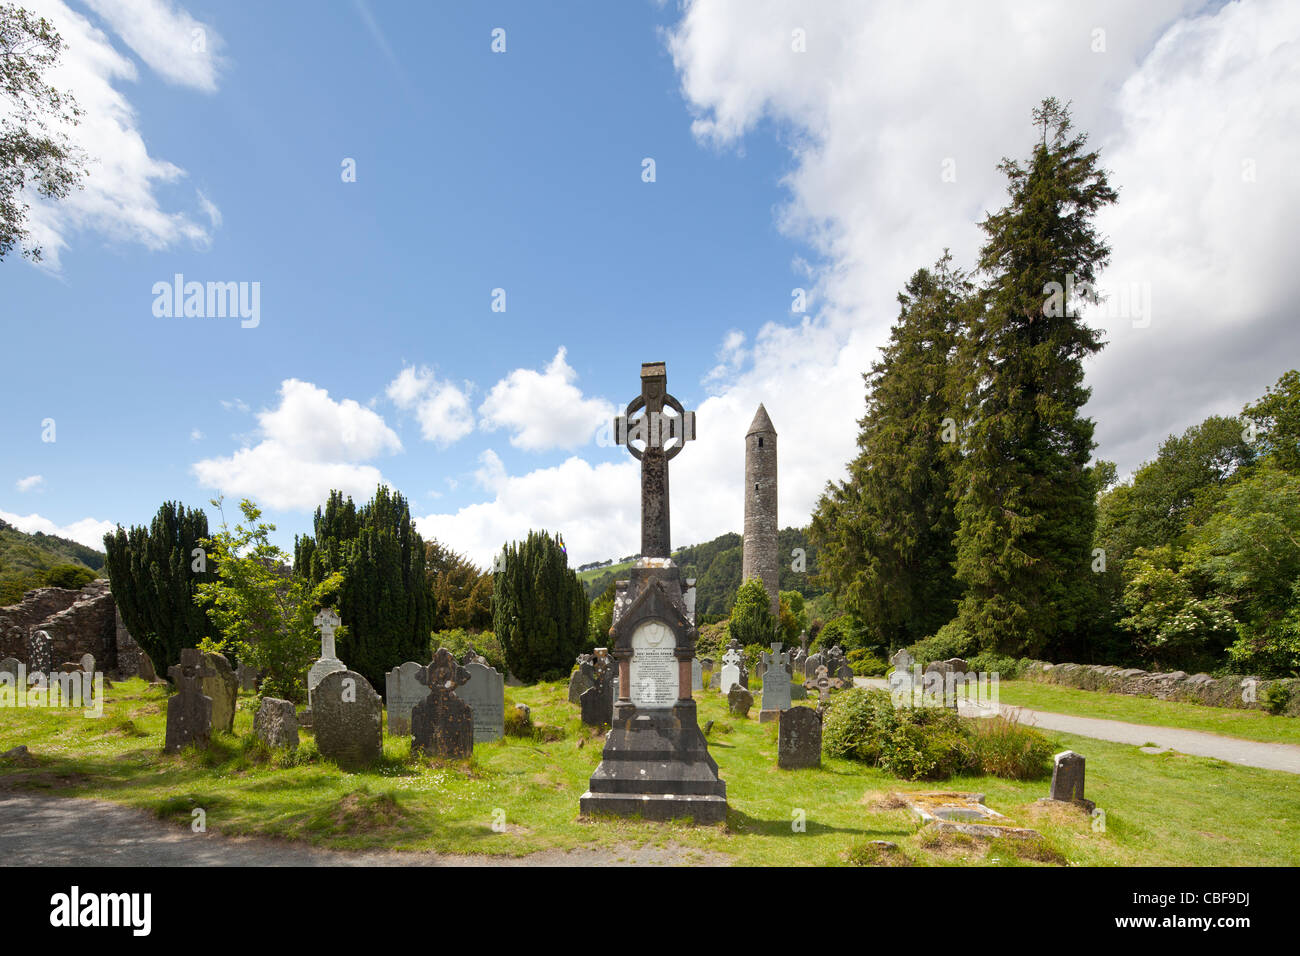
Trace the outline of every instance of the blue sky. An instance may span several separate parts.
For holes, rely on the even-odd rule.
[[[637,543],[636,470],[624,450],[602,446],[595,430],[637,391],[640,362],[667,360],[670,389],[699,414],[699,440],[674,462],[674,541],[683,544],[740,528],[742,432],[763,400],[782,435],[782,524],[804,524],[817,493],[852,454],[863,372],[886,336],[898,287],[948,246],[968,266],[979,243],[974,221],[1003,200],[996,158],[1029,149],[1028,109],[1045,94],[1066,97],[1117,175],[1122,210],[1105,223],[1116,247],[1113,271],[1153,313],[1098,316],[1113,342],[1092,376],[1101,455],[1132,469],[1164,435],[1255,397],[1300,355],[1283,307],[1287,270],[1276,254],[1295,222],[1294,140],[1296,15],[1281,4],[1097,6],[1084,12],[994,4],[980,18],[943,5],[911,14],[888,7],[754,3],[370,3],[180,4],[164,0],[32,0],[69,42],[61,78],[101,125],[77,133],[94,158],[85,194],[33,213],[49,259],[40,267],[11,255],[0,266],[7,362],[0,388],[0,513],[20,526],[94,539],[107,523],[145,523],[166,498],[203,506],[217,491],[262,502],[287,546],[332,485],[366,498],[379,479],[405,493],[424,531],[479,559],[535,526],[565,532],[575,562],[629,554]],[[188,281],[258,283],[260,320],[155,316],[153,287],[179,273]],[[1226,285],[1233,292],[1231,322],[1203,305]],[[809,312],[791,314],[792,288],[809,290]],[[1251,191],[1236,180],[1247,159],[1258,172]],[[495,28],[505,29],[505,53],[491,50]],[[504,289],[506,311],[492,311],[493,289]],[[655,182],[643,182],[644,158],[655,160]],[[343,182],[344,161],[355,160],[356,182]],[[1189,326],[1183,301],[1206,313]]]

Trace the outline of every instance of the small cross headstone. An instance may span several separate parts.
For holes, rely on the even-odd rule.
[[[471,708],[454,693],[456,687],[467,682],[470,676],[466,668],[458,664],[448,650],[440,648],[430,665],[422,669],[421,680],[430,690],[429,695],[414,706],[411,716],[412,753],[443,757],[467,757],[472,754],[474,741],[474,723]]]
[[[473,740],[475,744],[488,742],[502,738],[504,734],[504,678],[502,674],[484,663],[475,661],[463,665],[469,677],[465,683],[456,688],[454,693],[471,708],[473,728]]]
[[[382,755],[382,701],[379,695],[361,674],[345,669],[325,675],[317,686],[312,702],[312,726],[318,750],[322,755],[344,766],[363,766],[377,761]]]
[[[307,682],[309,701],[310,705],[314,691],[324,677],[331,673],[346,670],[345,665],[336,657],[335,644],[335,633],[342,620],[333,608],[324,608],[314,618],[313,622],[320,630],[322,646],[321,657],[312,666],[308,674]]]
[[[732,687],[740,683],[740,670],[741,656],[735,648],[728,647],[722,658],[723,664],[721,675],[720,689],[722,694],[728,695]]]
[[[388,734],[395,736],[403,736],[411,734],[411,714],[414,706],[430,694],[429,687],[422,682],[420,674],[422,667],[419,663],[407,661],[385,674],[386,706],[388,721]]]
[[[799,706],[790,708],[780,713],[778,728],[778,767],[785,769],[796,769],[821,766],[822,720],[816,711],[808,707]]]
[[[206,747],[210,740],[212,725],[212,699],[201,692],[200,679],[211,669],[199,650],[182,648],[180,663],[171,669],[179,691],[167,701],[164,752],[176,753],[189,744]]]

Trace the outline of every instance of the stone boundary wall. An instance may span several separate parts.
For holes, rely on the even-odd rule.
[[[12,657],[26,662],[28,655],[28,632],[48,619],[72,606],[81,596],[81,591],[58,588],[39,588],[27,592],[18,604],[0,608],[0,658]]]
[[[1065,686],[1073,688],[1178,701],[1203,705],[1243,709],[1266,710],[1265,691],[1273,684],[1285,685],[1290,691],[1290,699],[1282,713],[1287,716],[1300,716],[1300,679],[1265,680],[1246,676],[1232,676],[1216,678],[1204,673],[1190,675],[1182,671],[1162,673],[1107,665],[1084,665],[1072,663],[1053,664],[1041,661],[1030,661],[1020,675],[1024,680]],[[1242,701],[1243,685],[1248,680],[1256,680],[1254,702]]]

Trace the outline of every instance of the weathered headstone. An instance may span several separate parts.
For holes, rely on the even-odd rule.
[[[759,722],[769,722],[778,719],[781,712],[791,707],[790,675],[787,669],[789,654],[780,652],[782,646],[780,642],[771,644],[772,653],[763,652],[761,656],[763,662],[767,665],[762,688],[762,703],[759,716]]]
[[[806,674],[805,664],[807,659],[807,652],[801,647],[793,652],[791,656],[791,663],[794,676],[802,680]]]
[[[699,658],[692,658],[692,691],[701,692],[704,690],[703,679],[703,667]]]
[[[326,674],[317,685],[311,704],[313,730],[318,750],[322,755],[344,766],[363,766],[377,761],[382,755],[382,699],[361,674],[346,669]]]
[[[581,719],[584,724],[590,726],[601,726],[609,724],[612,718],[612,708],[609,694],[600,685],[594,686],[583,692],[580,699]]]
[[[406,662],[386,673],[386,705],[388,720],[388,734],[395,736],[410,735],[411,714],[415,705],[427,697],[430,691],[427,685],[422,682],[421,674],[422,666],[414,662]]]
[[[299,744],[298,721],[293,703],[286,700],[267,697],[262,700],[254,719],[254,733],[267,746],[273,748],[286,747],[291,750],[296,750]]]
[[[28,642],[28,669],[31,674],[48,674],[53,666],[53,641],[48,632],[41,630],[30,631]]]
[[[720,690],[723,695],[728,695],[732,687],[740,684],[740,666],[741,658],[739,653],[733,648],[729,647],[722,657],[723,665],[721,672]]]
[[[182,649],[180,663],[172,668],[178,691],[167,702],[164,752],[174,753],[191,744],[206,748],[210,740],[212,725],[212,699],[201,692],[200,679],[211,669],[204,656],[195,649]]]
[[[837,678],[846,683],[847,686],[852,686],[854,675],[851,666],[848,662],[842,647],[834,646],[827,653],[825,663],[828,668],[829,676],[833,678]]]
[[[201,685],[204,693],[213,699],[212,727],[214,731],[232,733],[238,695],[238,680],[227,658],[220,653],[208,653],[203,656],[214,673],[203,678]]]
[[[472,662],[463,665],[469,676],[466,682],[455,689],[456,696],[469,705],[472,714],[473,740],[475,744],[497,740],[504,736],[504,678],[502,674],[484,663]]]
[[[25,672],[25,666],[16,658],[9,657],[0,661],[0,673],[5,673],[11,675],[15,686],[21,670]]]
[[[257,669],[253,667],[245,662],[241,661],[237,666],[235,671],[239,689],[245,691],[256,691],[259,677]]]
[[[822,720],[814,709],[800,706],[790,708],[780,713],[778,728],[778,767],[785,769],[796,769],[821,766]]]
[[[320,630],[322,645],[321,657],[310,668],[307,678],[309,705],[314,691],[324,677],[331,673],[345,670],[346,666],[336,657],[335,644],[335,632],[342,622],[335,609],[325,608],[315,615],[313,622]]]
[[[730,715],[746,718],[753,704],[753,694],[748,690],[737,683],[731,687],[728,696],[728,707]]]
[[[469,681],[469,672],[456,662],[449,650],[440,648],[430,665],[422,669],[420,679],[430,690],[430,694],[414,706],[411,716],[412,754],[445,757],[466,757],[472,754],[474,739],[473,715],[469,706],[454,693],[455,688]]]
[[[568,698],[570,703],[579,705],[582,692],[596,685],[596,677],[594,657],[588,654],[584,654],[577,657],[576,668],[571,675],[568,690]]]
[[[1084,793],[1085,771],[1085,757],[1075,752],[1068,750],[1055,755],[1049,800],[1067,802],[1077,804],[1090,811],[1096,807],[1093,802],[1085,799]]]

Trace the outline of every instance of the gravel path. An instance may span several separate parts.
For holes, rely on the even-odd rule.
[[[1001,712],[1033,726],[1114,742],[1142,746],[1148,744],[1157,745],[1150,752],[1173,750],[1184,754],[1209,757],[1240,765],[1300,774],[1300,745],[1258,742],[1213,733],[1060,714],[1001,704]],[[888,689],[887,679],[857,677],[854,682],[859,686]],[[968,707],[963,703],[961,711],[964,715],[977,716],[988,711],[977,706]]]
[[[84,866],[89,858],[99,866],[585,866],[717,865],[730,862],[726,857],[673,846],[540,852],[523,857],[454,856],[427,852],[352,852],[315,849],[291,842],[260,838],[235,838],[213,833],[195,834],[184,828],[157,820],[143,811],[95,800],[0,792],[0,865]]]

